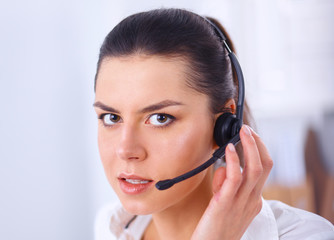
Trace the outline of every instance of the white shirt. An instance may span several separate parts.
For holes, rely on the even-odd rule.
[[[261,211],[254,219],[245,232],[241,240],[274,240],[278,239],[283,240],[334,240],[334,226],[327,220],[315,214],[299,209],[291,207],[279,201],[263,200],[263,205]],[[140,240],[144,232],[151,220],[151,215],[137,216],[127,213],[118,202],[117,204],[107,206],[102,209],[97,216],[95,227],[95,240]]]

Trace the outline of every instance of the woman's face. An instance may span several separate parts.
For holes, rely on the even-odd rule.
[[[209,158],[215,146],[213,138],[214,118],[209,109],[209,100],[207,96],[192,89],[186,85],[186,66],[183,62],[174,58],[167,58],[152,56],[135,55],[127,57],[105,59],[102,63],[99,71],[96,88],[95,109],[99,118],[98,131],[98,143],[101,158],[107,178],[126,210],[134,214],[152,214],[174,206],[182,207],[207,192],[211,192],[211,171],[207,170],[185,181],[178,183],[168,190],[160,191],[153,186],[160,180],[173,178],[198,166]]]

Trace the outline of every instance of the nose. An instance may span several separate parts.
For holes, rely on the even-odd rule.
[[[125,126],[125,124],[122,128],[121,133],[121,137],[117,147],[117,154],[120,159],[125,160],[135,160],[140,161],[144,160],[147,156],[147,153],[145,148],[143,144],[142,137],[138,129],[137,129],[133,126]]]

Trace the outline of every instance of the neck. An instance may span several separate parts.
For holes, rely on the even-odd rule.
[[[152,215],[152,222],[148,227],[144,239],[157,239],[161,240],[168,239],[176,239],[174,240],[183,239],[190,239],[198,223],[209,203],[212,197],[212,193],[211,182],[212,180],[211,175],[209,170],[205,177],[199,186],[189,195],[179,203],[161,212]]]

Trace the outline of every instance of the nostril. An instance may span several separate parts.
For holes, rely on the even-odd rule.
[[[124,141],[122,142],[121,142],[116,151],[119,158],[123,160],[132,161],[138,161],[142,160],[146,158],[146,152],[144,147],[138,144],[126,142]]]

